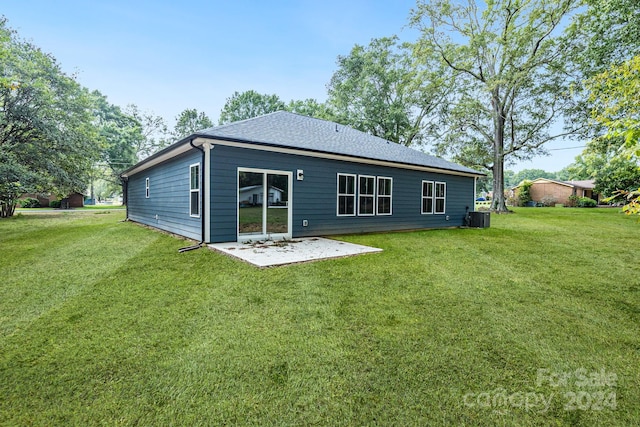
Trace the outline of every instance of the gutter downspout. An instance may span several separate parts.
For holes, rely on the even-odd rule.
[[[128,211],[128,177],[120,177],[122,186],[123,194],[123,203],[125,207],[125,219],[120,222],[125,222],[129,220]]]
[[[201,193],[200,202],[201,228],[201,238],[200,242],[195,245],[184,247],[179,249],[178,252],[181,253],[201,248],[205,241],[205,230],[204,199],[205,178],[203,173],[205,166],[205,150],[201,147],[193,145],[193,138],[189,141],[189,145],[193,148],[198,150],[202,153],[201,157],[200,176],[200,189]]]

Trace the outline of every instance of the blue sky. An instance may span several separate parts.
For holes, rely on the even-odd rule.
[[[326,86],[335,70],[338,55],[347,55],[354,44],[367,44],[371,39],[396,34],[403,40],[411,41],[417,37],[416,31],[406,27],[410,11],[416,0],[379,0],[219,1],[183,0],[179,2],[136,0],[81,1],[71,0],[4,0],[0,11],[19,34],[55,57],[67,73],[77,73],[78,79],[86,88],[99,90],[113,103],[123,107],[131,103],[163,117],[171,124],[179,113],[188,107],[203,111],[216,122],[226,99],[236,91],[255,90],[261,93],[276,94],[283,100],[314,98],[323,102],[326,98]],[[535,167],[555,172],[570,163],[582,149],[552,151],[553,155],[511,167],[516,170]],[[584,145],[571,141],[547,146],[551,149]]]

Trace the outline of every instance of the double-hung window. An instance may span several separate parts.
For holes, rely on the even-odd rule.
[[[194,164],[190,166],[190,217],[200,217],[200,164]]]
[[[337,176],[338,180],[337,187],[337,216],[355,216],[356,212],[356,175],[350,174],[339,174]]]
[[[433,207],[434,185],[433,181],[422,181],[422,207],[421,214],[433,214]]]
[[[373,176],[359,175],[359,190],[358,197],[359,201],[358,206],[358,215],[366,216],[367,215],[375,215],[375,210],[376,178]]]
[[[392,215],[392,178],[386,177],[377,177],[377,215]]]
[[[435,182],[435,198],[434,196],[435,204],[434,202],[435,208],[434,212],[437,214],[445,214],[446,196],[446,183],[442,182]]]

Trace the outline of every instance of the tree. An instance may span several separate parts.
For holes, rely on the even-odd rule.
[[[446,0],[438,0],[429,3],[421,1],[412,13],[411,24],[422,32],[421,43],[438,54],[454,75],[455,85],[440,113],[441,140],[435,142],[438,153],[452,155],[455,160],[468,165],[492,170],[494,194],[491,209],[500,212],[507,211],[504,196],[504,164],[506,159],[525,159],[544,151],[543,144],[567,134],[563,132],[552,133],[553,126],[558,120],[562,112],[570,106],[571,97],[567,96],[571,80],[568,67],[572,64],[568,60],[572,52],[571,40],[559,37],[560,26],[581,4],[581,0],[491,0],[481,8],[472,0],[463,5]]]
[[[447,84],[446,74],[430,56],[423,55],[418,62],[413,55],[415,47],[408,44],[399,44],[398,37],[374,39],[367,47],[355,45],[349,55],[338,57],[338,70],[334,73],[328,86],[329,99],[328,103],[335,112],[335,120],[384,139],[404,145],[417,145],[422,144],[426,125],[444,98]]]
[[[593,106],[591,115],[596,124],[602,125],[606,130],[605,137],[610,139],[623,138],[627,156],[640,157],[640,105],[638,101],[640,97],[640,55],[638,55],[597,75],[587,81],[587,88],[590,92],[589,98]]]
[[[135,150],[137,159],[141,160],[168,146],[172,141],[168,128],[164,119],[160,116],[156,116],[150,112],[143,112],[134,104],[129,104],[123,112],[137,121],[141,129],[141,133],[143,137],[134,148]]]
[[[174,128],[173,135],[176,139],[182,139],[196,132],[197,131],[212,127],[213,123],[204,112],[199,112],[195,109],[185,109],[176,119],[176,124]]]
[[[597,106],[590,90],[585,83],[599,74],[603,73],[613,67],[631,59],[640,49],[640,22],[637,18],[640,14],[640,3],[636,0],[585,0],[586,7],[583,12],[576,16],[572,21],[566,32],[566,36],[576,47],[571,59],[577,64],[581,76],[574,84],[572,91],[577,102],[574,108],[570,112],[569,122],[581,125],[580,138],[585,139],[597,138],[607,131],[600,124],[593,122],[591,111]]]
[[[269,95],[265,94],[261,94],[253,90],[240,93],[236,91],[231,97],[227,99],[220,114],[219,123],[221,125],[233,122],[252,118],[277,111],[286,110],[286,104],[275,94]]]
[[[109,103],[107,98],[98,91],[92,91],[94,106],[94,123],[98,131],[101,150],[101,156],[100,161],[108,167],[108,176],[103,178],[119,183],[118,174],[123,170],[133,165],[138,161],[137,148],[143,145],[145,139],[140,122],[134,117],[122,111],[120,107]]]
[[[0,217],[13,216],[18,197],[27,192],[65,195],[73,191],[83,191],[86,187],[87,177],[98,152],[97,144],[92,144],[96,136],[92,121],[90,94],[71,77],[63,73],[54,58],[34,46],[19,39],[15,32],[7,27],[5,18],[0,21]]]
[[[328,104],[320,103],[314,99],[309,98],[304,100],[292,100],[287,104],[285,109],[290,112],[304,116],[328,120],[335,120],[335,113]]]

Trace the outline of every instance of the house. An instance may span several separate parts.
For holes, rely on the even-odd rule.
[[[84,207],[84,195],[77,192],[73,192],[66,197],[61,200],[61,207],[63,204],[65,208],[69,208]],[[59,200],[57,196],[49,194],[45,195],[39,194],[25,194],[20,197],[23,198],[30,198],[37,199],[41,207],[49,207],[51,202]]]
[[[571,205],[572,203],[569,197],[573,196],[582,197],[587,197],[599,201],[599,195],[593,191],[595,186],[594,180],[568,181],[561,181],[543,178],[539,178],[532,181],[532,185],[530,189],[530,193],[532,201],[543,203],[546,205],[558,204]]]
[[[275,238],[291,238],[337,234],[450,227],[462,226],[467,212],[474,207],[476,179],[484,174],[474,170],[332,122],[281,111],[200,131],[141,161],[121,174],[128,219],[190,238],[209,243]],[[274,203],[259,203],[265,199]]]
[[[263,194],[263,189],[262,185],[252,185],[239,188],[239,205],[262,205],[264,201]],[[270,185],[268,193],[268,206],[277,205],[283,202],[283,190]]]

